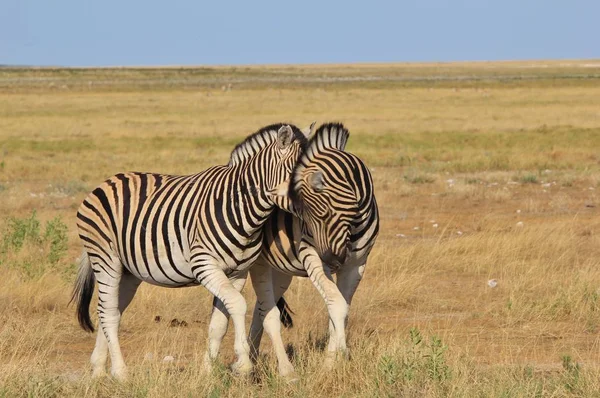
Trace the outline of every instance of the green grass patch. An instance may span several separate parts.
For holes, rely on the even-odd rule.
[[[534,174],[529,173],[520,177],[519,180],[521,183],[528,184],[536,184],[538,183],[538,179],[536,175]]]
[[[13,151],[22,153],[26,151],[33,153],[50,153],[51,155],[78,152],[83,151],[87,151],[95,149],[94,143],[88,138],[48,140],[37,140],[18,138],[9,138],[3,141],[0,141],[0,147],[5,151],[11,152]]]
[[[369,164],[375,166],[397,167],[412,166],[431,173],[447,172],[454,173],[468,173],[494,171],[545,170],[600,170],[600,165],[596,157],[596,148],[600,148],[600,128],[582,129],[564,127],[534,129],[525,131],[483,132],[479,131],[461,132],[452,131],[403,133],[389,132],[376,134],[357,131],[353,133],[347,148],[351,152],[355,153]]]
[[[409,175],[404,175],[404,180],[412,184],[426,184],[433,183],[436,179],[432,177],[427,175],[419,174],[407,174]]]

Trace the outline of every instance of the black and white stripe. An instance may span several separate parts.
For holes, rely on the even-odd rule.
[[[176,176],[148,173],[125,173],[115,175],[96,188],[83,202],[77,214],[79,234],[85,249],[73,298],[77,299],[79,322],[85,330],[94,331],[88,312],[95,279],[98,284],[98,312],[101,329],[92,358],[95,376],[104,373],[108,347],[111,355],[113,376],[125,378],[125,367],[119,347],[117,334],[120,316],[133,297],[137,288],[142,281],[161,286],[180,287],[201,284],[219,299],[232,317],[236,331],[235,349],[238,359],[233,368],[244,373],[251,370],[244,324],[246,304],[238,290],[247,276],[248,267],[256,261],[261,249],[263,225],[276,206],[289,207],[289,202],[277,197],[282,185],[286,186],[298,157],[306,145],[306,138],[296,126],[278,124],[265,127],[249,137],[234,149],[227,165],[212,167],[198,174],[186,176]]]
[[[264,227],[263,244],[260,260],[249,270],[257,298],[250,334],[251,348],[256,356],[262,334],[263,326],[271,339],[279,364],[279,372],[285,376],[290,376],[294,369],[287,357],[281,337],[279,320],[280,312],[275,303],[279,302],[281,309],[286,308],[282,296],[289,286],[293,276],[309,277],[326,302],[330,316],[329,359],[333,359],[337,351],[346,352],[345,326],[350,302],[363,275],[367,259],[378,235],[379,225],[378,209],[373,190],[373,180],[367,167],[357,156],[344,151],[349,135],[343,125],[335,123],[323,125],[317,130],[295,168],[290,191],[296,216],[284,211],[275,210]],[[210,326],[218,327],[218,321],[213,318]],[[337,274],[337,282],[333,282],[332,274]]]

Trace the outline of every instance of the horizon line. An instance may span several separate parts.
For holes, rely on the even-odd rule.
[[[530,59],[477,60],[429,61],[390,61],[374,62],[370,61],[350,62],[297,63],[232,64],[155,64],[137,65],[133,64],[129,65],[83,65],[79,66],[57,65],[38,65],[8,64],[0,64],[0,69],[111,69],[188,69],[211,68],[230,68],[234,67],[247,68],[276,67],[289,67],[300,66],[307,67],[330,66],[351,66],[404,65],[419,65],[460,64],[473,63],[477,64],[496,63],[503,64],[529,62],[538,63],[579,62],[600,62],[600,58],[560,58],[538,59],[534,58]],[[600,64],[591,66],[600,68]]]

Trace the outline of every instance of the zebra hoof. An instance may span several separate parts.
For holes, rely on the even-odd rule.
[[[336,360],[336,358],[335,354],[330,354],[328,353],[323,362],[323,368],[328,371],[332,370],[334,368]]]
[[[325,359],[323,363],[323,367],[327,370],[332,370],[337,362],[342,361],[346,361],[350,359],[350,352],[348,348],[344,350],[340,350],[331,352],[327,352]]]
[[[92,371],[92,379],[99,379],[107,376],[106,370],[103,368],[97,368]]]
[[[115,379],[120,382],[124,382],[127,381],[128,377],[126,369],[124,368],[125,369],[116,370],[111,372],[114,379]]]
[[[239,361],[239,360],[232,364],[231,369],[233,373],[237,376],[248,376],[252,373],[253,367],[251,361]]]
[[[282,374],[281,376],[286,383],[290,384],[294,384],[299,382],[300,380],[299,376],[293,371],[291,373],[284,375]]]
[[[286,363],[288,364],[283,364],[278,367],[278,371],[280,376],[288,381],[295,381],[291,379],[297,378],[294,367],[291,363]]]
[[[213,370],[213,361],[208,354],[206,354],[203,360],[203,362],[201,368],[202,372],[206,374],[210,374]]]

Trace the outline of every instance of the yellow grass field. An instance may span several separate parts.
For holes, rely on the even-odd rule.
[[[0,397],[329,396],[600,396],[600,60],[477,63],[118,69],[0,69]],[[266,335],[254,379],[236,378],[226,368],[233,358],[231,333],[225,338],[218,368],[209,376],[200,371],[212,299],[204,288],[168,289],[143,285],[123,318],[120,336],[131,379],[121,384],[109,378],[92,381],[88,362],[96,338],[79,329],[69,298],[81,247],[75,229],[75,211],[86,194],[106,178],[120,171],[150,171],[186,175],[226,161],[235,144],[266,124],[288,121],[302,127],[313,121],[342,121],[352,133],[347,149],[361,157],[372,170],[381,216],[381,232],[351,309],[349,325],[350,360],[341,360],[332,371],[322,368],[327,325],[326,306],[308,280],[296,279],[286,297],[295,313],[295,327],[283,333],[301,380],[291,384],[277,377],[275,361]],[[248,324],[255,297],[249,283],[243,291],[249,302]],[[170,325],[172,320],[186,321],[184,325]],[[169,354],[175,361],[162,362]]]

